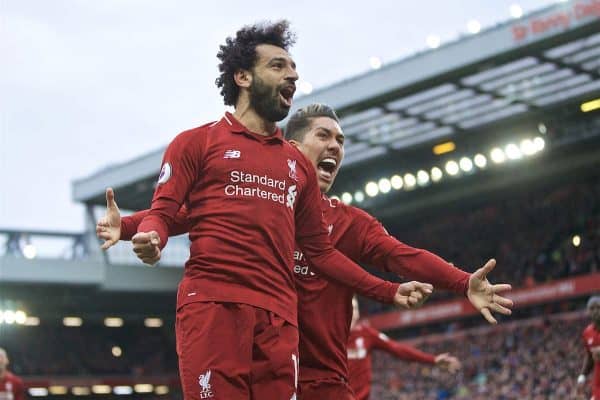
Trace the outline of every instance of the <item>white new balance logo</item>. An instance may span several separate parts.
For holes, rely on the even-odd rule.
[[[241,154],[242,153],[238,150],[226,150],[224,154],[224,159],[236,159],[240,158]]]
[[[198,379],[199,384],[201,388],[200,397],[201,399],[205,399],[214,397],[214,396],[212,392],[210,383],[211,374],[211,370],[209,370],[204,374],[199,376]]]

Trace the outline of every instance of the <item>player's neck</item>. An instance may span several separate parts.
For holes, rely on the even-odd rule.
[[[5,378],[7,374],[7,370],[3,370],[1,371],[0,372],[0,379],[4,379]]]
[[[275,122],[269,121],[266,120],[257,113],[255,109],[250,106],[249,102],[243,101],[239,101],[233,114],[238,121],[252,132],[265,136],[270,136],[275,133],[277,127]]]

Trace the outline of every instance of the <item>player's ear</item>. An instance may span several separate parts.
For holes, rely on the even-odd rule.
[[[300,147],[300,143],[294,139],[292,139],[288,140],[289,143],[295,147],[298,148]]]
[[[252,80],[252,75],[249,70],[242,69],[238,69],[234,74],[234,80],[237,86],[241,88],[248,88],[251,86]]]

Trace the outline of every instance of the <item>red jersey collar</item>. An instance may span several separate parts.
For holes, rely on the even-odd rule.
[[[284,139],[282,131],[278,126],[275,132],[270,136],[265,136],[251,131],[243,125],[230,113],[226,112],[223,118],[225,120],[224,123],[228,126],[230,131],[233,133],[243,134],[248,137],[252,138],[261,142],[270,143],[272,142],[283,143]]]

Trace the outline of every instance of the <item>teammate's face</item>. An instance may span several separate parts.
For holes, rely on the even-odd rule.
[[[250,86],[250,105],[260,116],[268,121],[275,122],[279,121],[285,118],[289,112],[294,94],[296,89],[295,82],[298,78],[296,70],[296,65],[287,52],[283,49],[276,46],[265,44],[256,46],[257,60],[252,72],[252,80]]]
[[[591,304],[588,308],[588,312],[592,321],[597,324],[600,324],[600,302],[596,302]]]
[[[303,141],[296,144],[303,153],[313,164],[317,171],[317,175],[321,191],[325,193],[329,191],[338,173],[344,154],[344,137],[340,125],[335,120],[328,117],[318,117],[313,119],[308,131],[305,135]]]

